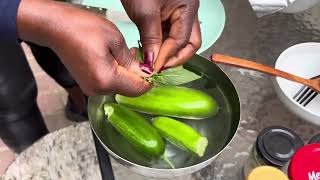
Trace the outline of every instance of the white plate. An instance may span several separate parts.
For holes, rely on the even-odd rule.
[[[320,43],[303,43],[291,47],[284,51],[279,57],[276,63],[275,68],[291,73],[304,78],[311,78],[320,75]],[[316,98],[313,100],[305,107],[296,102],[293,97],[300,89],[303,85],[278,77],[276,77],[274,83],[276,92],[283,103],[293,112],[303,119],[304,119],[315,124],[320,125],[320,95],[318,94]]]

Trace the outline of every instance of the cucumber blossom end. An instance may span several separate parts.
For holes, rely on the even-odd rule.
[[[110,118],[114,112],[114,108],[112,106],[106,105],[104,107],[105,116],[106,114],[107,118]]]
[[[198,156],[201,157],[203,156],[208,145],[208,141],[206,137],[201,137],[198,141],[196,147],[196,154],[200,155]]]

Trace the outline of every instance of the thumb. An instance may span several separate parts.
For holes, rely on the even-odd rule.
[[[111,83],[112,84],[112,88],[114,92],[127,96],[137,96],[141,95],[151,89],[151,84],[150,84],[145,81],[140,77],[134,73],[121,66],[118,66]]]

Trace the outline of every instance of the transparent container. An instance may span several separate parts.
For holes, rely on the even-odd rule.
[[[289,180],[286,174],[285,174],[281,171],[278,169],[274,167],[268,166],[261,166],[252,170],[249,174],[247,180],[272,180],[270,179],[277,180]]]
[[[248,175],[251,171],[257,167],[267,165],[267,162],[262,158],[260,156],[257,151],[256,145],[254,145],[251,150],[250,154],[244,167],[243,168],[244,179],[246,179]]]
[[[247,179],[250,172],[254,169],[261,166],[271,166],[280,169],[287,163],[295,152],[297,150],[304,145],[302,141],[299,136],[289,129],[284,127],[277,126],[273,126],[265,129],[259,134],[257,140],[253,146],[249,156],[246,163],[243,168],[243,173],[244,179]]]

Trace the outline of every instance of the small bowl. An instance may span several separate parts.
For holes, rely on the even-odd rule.
[[[277,60],[275,67],[276,68],[301,77],[310,79],[311,78],[320,75],[320,43],[315,43],[312,42],[308,43],[304,43],[292,46],[286,50],[281,54]],[[320,96],[319,94],[305,107],[296,102],[293,97],[303,86],[303,85],[278,77],[276,77],[274,81],[274,86],[277,94],[280,99],[287,107],[290,110],[301,118],[317,125],[320,125]]]

